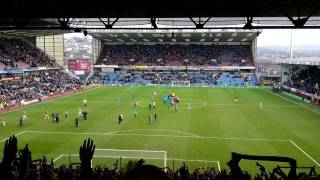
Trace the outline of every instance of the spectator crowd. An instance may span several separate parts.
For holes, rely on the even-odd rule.
[[[3,154],[3,158],[0,165],[0,179],[7,180],[122,180],[209,180],[248,180],[252,179],[259,180],[319,180],[320,178],[317,174],[314,167],[310,167],[309,172],[297,173],[297,163],[294,159],[286,157],[245,155],[233,153],[231,159],[227,164],[230,168],[230,172],[224,169],[219,171],[213,167],[200,167],[190,171],[185,163],[175,171],[168,168],[160,168],[153,165],[146,165],[143,159],[136,161],[129,161],[125,167],[120,167],[117,161],[112,168],[104,165],[98,165],[92,168],[92,159],[94,156],[95,146],[92,140],[85,140],[83,144],[80,148],[79,154],[80,162],[68,165],[62,165],[56,168],[53,160],[49,161],[45,155],[42,159],[36,160],[32,159],[32,153],[27,144],[23,149],[18,150],[18,141],[15,136],[11,136],[4,144]],[[272,172],[267,172],[266,168],[261,164],[257,162],[257,166],[260,172],[254,176],[250,175],[247,171],[243,171],[239,165],[241,159],[254,160],[289,162],[289,172],[284,171],[279,167],[273,168]]]
[[[253,58],[250,46],[246,45],[197,45],[193,44],[189,45],[159,45],[104,45],[98,60],[96,64],[117,65],[154,65],[177,66],[182,66],[186,65],[197,66],[253,66]]]
[[[53,58],[51,58],[45,53],[39,49],[28,43],[27,42],[20,39],[11,39],[3,37],[0,37],[0,69],[22,68],[37,67],[41,66],[42,67],[54,67],[58,66]]]
[[[241,86],[241,87],[258,85],[257,79],[254,73],[246,72],[243,73],[239,71],[230,71],[226,72],[220,71],[210,71],[192,70],[194,71],[178,70],[155,71],[149,70],[144,71],[142,70],[130,70],[126,71],[121,71],[101,73],[102,72],[95,74],[96,78],[105,81],[103,82],[108,84],[127,85],[141,85],[150,84],[175,85],[179,85],[179,83],[186,83],[191,86]]]
[[[296,65],[292,65],[289,69],[287,81],[284,84],[290,87],[292,87],[308,93],[314,94],[318,96],[320,95],[320,87],[319,89],[320,81],[320,68],[317,66],[306,66]]]
[[[7,105],[11,105],[18,104],[22,101],[27,100],[36,99],[53,94],[75,88],[80,88],[80,81],[59,70],[53,70],[49,71],[36,71],[30,72],[22,77],[8,80],[0,80],[0,99],[1,107],[5,107]]]

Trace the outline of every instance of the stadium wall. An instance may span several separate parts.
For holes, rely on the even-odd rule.
[[[93,50],[92,57],[92,64],[95,64],[97,61],[100,55],[102,48],[102,42],[100,40],[93,37],[92,38],[92,52]]]
[[[62,34],[58,35],[40,36],[36,37],[36,45],[38,48],[42,50],[50,56],[54,58],[58,64],[62,66],[62,67],[66,67],[67,64],[66,63],[64,60],[64,35]]]

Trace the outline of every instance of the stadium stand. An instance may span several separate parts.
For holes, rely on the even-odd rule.
[[[252,71],[214,71],[202,71],[203,67],[239,67],[254,67],[252,51],[249,45],[207,45],[197,44],[183,45],[179,44],[171,45],[167,44],[139,45],[104,45],[96,64],[99,65],[114,65],[130,67],[152,66],[158,69],[150,70],[142,70],[136,69],[132,70],[128,69],[123,69],[111,72],[103,72],[96,73],[94,79],[102,80],[104,84],[121,85],[143,85],[150,84],[173,85],[173,82],[186,81],[190,82],[190,86],[234,86],[241,87],[258,85],[258,81],[255,75]],[[193,70],[187,70],[188,67],[197,68]],[[169,68],[171,67],[181,68],[179,69]]]
[[[320,69],[316,66],[299,66],[293,65],[289,70],[288,79],[284,84],[308,93],[319,95],[320,94],[318,81],[319,82],[320,82],[320,78],[319,73],[320,75]]]
[[[250,46],[246,45],[198,45],[194,44],[186,46],[187,45],[162,45],[158,44],[156,45],[104,45],[98,60],[97,64],[116,65],[147,65],[182,66],[186,65],[195,66],[209,66],[207,65],[216,66],[253,66],[253,58]]]
[[[20,39],[14,39],[16,38],[8,39],[10,38],[1,37],[0,42],[0,69],[24,68],[35,67],[58,67],[58,64],[56,64],[55,60],[51,58],[46,54],[39,49],[31,45],[31,44]]]
[[[151,84],[172,85],[172,82],[181,81],[189,81],[191,86],[228,86],[241,87],[254,86],[258,85],[258,81],[254,73],[227,72],[216,72],[208,71],[210,72],[202,71],[204,72],[196,71],[185,72],[183,71],[168,71],[164,72],[134,71],[119,71],[115,72],[109,72],[105,73],[103,78],[103,73],[96,77],[102,78],[105,84],[122,85],[142,85]]]
[[[61,180],[73,179],[110,180],[115,180],[119,179],[132,180],[144,179],[163,180],[169,179],[180,180],[248,180],[252,179],[261,180],[315,180],[320,179],[320,176],[316,172],[314,167],[311,167],[309,172],[307,174],[306,172],[297,174],[297,163],[294,159],[285,157],[265,156],[255,156],[232,153],[232,158],[227,164],[230,168],[230,172],[224,169],[220,171],[217,170],[213,167],[200,167],[192,171],[188,169],[187,165],[183,163],[183,165],[175,171],[167,168],[162,169],[152,165],[145,165],[143,159],[136,161],[129,161],[125,168],[120,169],[117,162],[113,168],[112,168],[101,165],[92,168],[91,163],[95,150],[95,146],[92,140],[85,140],[83,144],[80,148],[79,154],[81,163],[69,166],[63,165],[57,168],[52,161],[48,162],[47,158],[43,156],[43,159],[35,160],[32,159],[32,153],[28,147],[28,145],[18,151],[18,139],[14,136],[12,136],[6,140],[4,148],[4,155],[0,167],[0,179],[12,180],[25,179]],[[260,170],[254,177],[240,168],[239,163],[241,159],[256,160],[288,162],[290,165],[288,174],[282,171],[280,167],[273,168],[273,172],[267,172],[265,167],[259,163],[256,163]]]
[[[56,94],[64,91],[73,90],[74,88],[79,89],[81,84],[79,80],[70,76],[63,72],[59,70],[51,70],[49,71],[34,71],[29,73],[29,74],[19,78],[14,78],[2,79],[0,82],[0,101],[1,107],[5,108],[11,106],[19,105],[25,101],[36,99],[40,99],[43,97]]]

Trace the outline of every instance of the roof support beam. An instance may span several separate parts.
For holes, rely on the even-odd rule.
[[[207,18],[203,23],[201,17],[198,18],[198,22],[197,22],[191,17],[188,18],[195,24],[197,30],[198,29],[203,29],[205,25],[211,18],[212,17]]]
[[[103,23],[106,29],[112,29],[114,25],[119,19],[120,18],[116,18],[114,21],[110,22],[110,18],[107,18],[107,23],[100,18],[97,19],[101,20],[99,21]]]
[[[158,18],[151,18],[151,24],[155,30],[156,29],[158,28],[157,25],[157,21],[156,23],[157,19]]]
[[[246,17],[246,23],[243,27],[243,29],[253,29],[253,24],[252,26],[253,18],[254,17]]]
[[[304,28],[306,23],[308,22],[309,18],[316,14],[319,10],[320,9],[320,5],[316,6],[312,12],[307,16],[303,17],[301,17],[301,9],[303,8],[301,2],[301,0],[295,0],[297,8],[297,17],[298,18],[294,19],[294,16],[288,13],[283,6],[280,5],[277,0],[273,0],[273,1],[275,4],[286,17],[291,21],[295,28]]]
[[[65,30],[69,30],[70,29],[69,22],[70,19],[68,18],[58,18],[58,20],[61,26],[61,29]]]

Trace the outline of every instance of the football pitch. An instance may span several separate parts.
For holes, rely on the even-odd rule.
[[[283,156],[295,158],[300,166],[316,166],[319,171],[320,163],[320,108],[302,103],[283,95],[273,94],[270,90],[255,88],[224,88],[150,87],[112,87],[102,86],[84,92],[24,107],[18,110],[7,113],[7,128],[0,127],[0,139],[1,143],[0,156],[2,156],[3,146],[5,138],[15,134],[18,138],[19,149],[24,147],[25,143],[29,145],[33,159],[41,158],[45,154],[57,164],[79,162],[77,155],[84,139],[91,138],[96,145],[97,153],[94,159],[94,163],[110,163],[110,167],[117,160],[125,164],[126,159],[145,158],[146,162],[177,169],[184,162],[189,165],[189,169],[204,165],[213,166],[217,168],[227,168],[226,164],[231,158],[231,152],[255,155],[262,155]],[[176,112],[172,109],[168,113],[168,106],[163,103],[163,96],[169,93],[174,93],[181,101]],[[59,113],[60,119],[60,124],[53,124],[51,120],[44,120],[44,111]],[[80,119],[79,128],[75,127],[74,121],[80,108],[87,110],[89,114],[87,120]],[[254,161],[241,161],[241,167],[252,172],[258,170]],[[19,119],[24,111],[27,113],[28,118],[23,128],[19,127]],[[157,121],[151,124],[148,123],[148,116],[157,112]],[[124,114],[124,124],[118,125],[118,114]],[[147,107],[151,101],[156,101],[156,108],[151,110]],[[274,167],[280,163],[261,163],[269,167]],[[69,111],[69,120],[64,120],[64,111]],[[88,100],[88,106],[84,108],[82,102],[83,98]],[[233,98],[238,96],[239,102],[235,103]],[[133,104],[136,99],[138,106],[134,109]],[[157,92],[157,98],[152,97],[153,92]],[[263,102],[263,109],[259,107],[259,102]],[[134,117],[134,111],[137,111],[137,118]],[[192,108],[187,108],[189,103]]]

